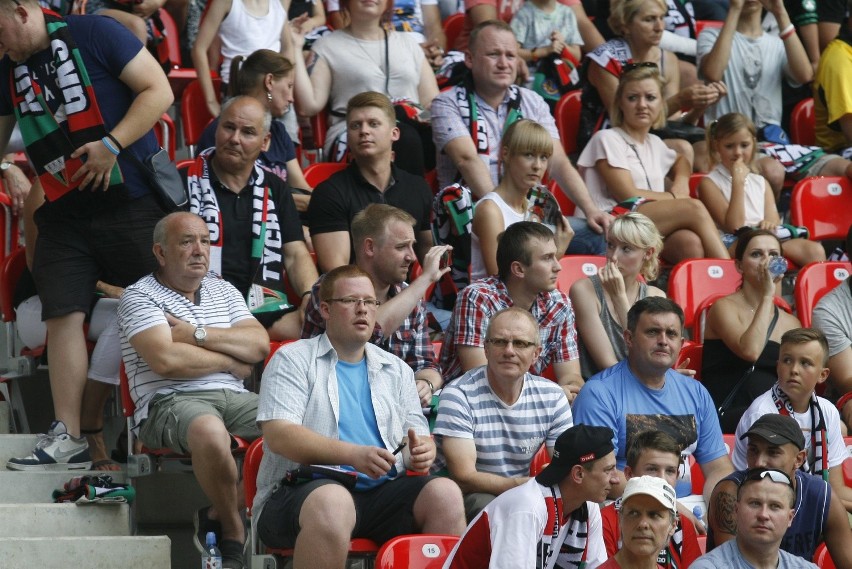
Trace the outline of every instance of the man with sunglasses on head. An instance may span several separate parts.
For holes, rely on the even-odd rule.
[[[551,364],[557,381],[571,402],[583,385],[580,369],[573,309],[568,295],[556,288],[561,256],[557,249],[553,232],[542,224],[525,220],[511,225],[498,236],[497,259],[498,275],[476,280],[459,293],[450,322],[447,327],[441,353],[441,366],[445,383],[453,380],[472,369],[486,364],[485,340],[489,319],[500,310],[512,306],[518,306],[530,312],[538,324],[541,347],[532,361],[531,371],[538,376]]]
[[[381,544],[394,536],[419,532],[458,535],[465,529],[461,494],[456,484],[446,477],[406,476],[406,470],[427,474],[436,454],[422,411],[411,368],[399,358],[370,343],[379,303],[369,274],[350,264],[327,272],[320,286],[321,310],[326,332],[313,338],[301,340],[278,350],[266,367],[261,384],[257,420],[264,437],[264,455],[258,475],[254,512],[259,537],[266,546],[294,548],[294,567],[315,569],[344,567],[350,538],[369,538]],[[343,475],[297,478],[290,484],[282,482],[289,471],[294,471],[301,465],[339,465]]]
[[[770,412],[760,417],[742,437],[747,440],[746,460],[749,468],[771,468],[781,470],[790,476],[796,492],[794,509],[797,513],[781,542],[781,549],[808,560],[812,559],[818,546],[825,542],[837,567],[852,567],[852,533],[845,510],[839,498],[833,493],[829,484],[820,477],[799,470],[806,459],[805,440],[801,429],[793,417]],[[737,487],[747,474],[747,469],[733,473],[716,485],[709,500],[707,549],[711,550],[722,543],[735,539],[738,529],[735,508]]]
[[[491,319],[486,332],[485,349],[486,364],[473,369],[446,387],[441,394],[434,434],[439,451],[439,458],[433,468],[434,472],[446,466],[451,478],[458,483],[464,494],[466,514],[470,520],[499,494],[529,481],[530,463],[543,444],[551,456],[558,436],[572,425],[570,406],[562,389],[553,382],[529,373],[530,367],[541,351],[538,324],[528,311],[515,307],[499,310]]]
[[[782,540],[795,515],[796,492],[788,475],[777,469],[756,468],[747,471],[737,490],[735,515],[738,528],[736,540],[729,541],[698,559],[691,565],[691,569],[784,569],[817,568],[813,563],[780,549]]]

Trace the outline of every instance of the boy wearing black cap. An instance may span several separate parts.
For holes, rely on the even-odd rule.
[[[781,549],[805,559],[812,559],[818,547],[824,540],[837,567],[852,567],[852,533],[842,504],[826,482],[799,469],[806,457],[804,436],[797,422],[791,417],[775,413],[768,413],[759,418],[741,438],[747,441],[746,455],[748,468],[772,468],[782,471],[790,477],[796,492],[795,515],[781,542]],[[721,481],[714,489],[709,503],[707,551],[737,537],[737,525],[734,506],[738,487],[746,475],[747,470],[739,470]]]
[[[551,463],[534,479],[497,497],[472,521],[444,564],[443,569],[512,569],[532,567],[548,568],[577,566],[596,567],[608,558],[603,543],[599,503],[605,499],[612,485],[618,482],[611,428],[577,424],[565,431],[556,441]]]

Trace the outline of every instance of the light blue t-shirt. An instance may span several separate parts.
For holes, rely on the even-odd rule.
[[[735,540],[730,540],[694,561],[690,566],[691,569],[754,569],[753,565],[744,560]],[[816,569],[817,565],[799,557],[779,549],[779,561],[776,569]]]
[[[609,427],[616,433],[613,442],[616,448],[617,467],[622,470],[626,464],[626,450],[633,437],[646,430],[661,430],[670,435],[684,447],[684,455],[693,454],[698,464],[704,464],[727,454],[713,401],[706,389],[700,382],[669,369],[666,373],[665,385],[660,389],[651,389],[642,384],[631,371],[628,360],[623,361],[591,377],[586,383],[575,400],[572,408],[574,423]]]
[[[368,378],[366,358],[357,363],[338,361],[336,365],[336,373],[338,381],[339,407],[338,431],[340,440],[355,444],[383,448],[384,444],[379,431],[371,394]],[[359,472],[355,489],[363,491],[377,487],[396,475],[395,466],[388,474],[375,480]],[[351,466],[343,465],[342,468],[355,471]]]

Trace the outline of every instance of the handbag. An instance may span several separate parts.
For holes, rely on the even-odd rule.
[[[161,148],[156,152],[152,153],[142,162],[131,152],[125,153],[131,160],[141,167],[148,179],[149,185],[161,207],[167,214],[187,207],[189,200],[182,178],[175,163],[165,149]]]
[[[717,413],[720,424],[728,411],[731,407],[737,395],[750,375],[756,370],[756,360],[751,366],[741,377],[734,386],[731,391],[722,403],[717,409]],[[763,346],[760,352],[761,354],[766,346],[779,318],[779,310],[777,306],[774,309],[774,313],[765,338]]]
[[[695,125],[678,120],[668,120],[663,128],[651,130],[651,132],[663,139],[683,139],[687,141],[691,144],[705,140],[705,130]]]

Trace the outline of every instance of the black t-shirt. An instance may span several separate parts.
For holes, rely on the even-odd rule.
[[[252,183],[243,188],[239,194],[235,194],[222,185],[210,167],[210,181],[218,202],[223,230],[224,242],[222,253],[222,278],[233,284],[245,297],[251,284],[254,264],[251,257],[252,239],[252,210],[253,188]],[[265,179],[269,186],[271,198],[276,207],[283,245],[290,242],[304,240],[300,222],[290,189],[281,179],[273,175],[266,175]]]
[[[432,193],[424,178],[411,174],[392,165],[391,169],[392,185],[382,193],[362,176],[354,162],[346,169],[333,175],[314,189],[308,207],[308,219],[311,235],[351,230],[351,222],[355,215],[371,203],[383,203],[397,207],[411,214],[416,220],[415,232],[428,231],[430,227]]]

